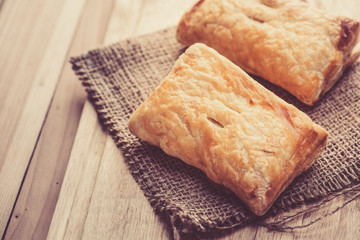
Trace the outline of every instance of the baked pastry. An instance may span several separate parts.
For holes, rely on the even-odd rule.
[[[166,153],[202,170],[213,181],[230,189],[257,215],[263,215],[279,195],[292,181],[299,174],[310,167],[325,147],[328,134],[324,129],[312,122],[308,116],[293,106],[284,101],[255,81],[237,66],[214,50],[203,44],[197,43],[188,48],[184,54],[179,57],[169,74],[154,91],[137,109],[131,116],[128,125],[130,131],[141,139],[153,145],[160,147]]]
[[[359,52],[352,51],[358,39],[359,22],[343,17],[335,16],[323,11],[316,9],[301,1],[287,0],[201,0],[182,17],[177,29],[177,40],[187,46],[197,42],[204,43],[213,48],[249,73],[257,75],[287,90],[307,105],[312,105],[334,85],[348,66],[359,56]]]

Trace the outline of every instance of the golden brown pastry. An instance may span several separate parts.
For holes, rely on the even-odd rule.
[[[202,42],[213,48],[249,73],[257,75],[285,89],[294,95],[305,104],[312,105],[335,84],[345,70],[357,57],[360,53],[352,51],[357,41],[359,29],[359,22],[343,17],[335,16],[311,7],[307,3],[293,0],[201,0],[182,17],[177,29],[177,37],[180,42],[186,45],[190,45],[197,42]]]
[[[146,142],[160,147],[168,154],[179,158],[187,163],[204,171],[211,180],[232,190],[256,215],[263,215],[279,195],[290,183],[295,177],[308,168],[317,158],[326,145],[328,133],[319,126],[312,122],[308,116],[293,106],[282,100],[254,80],[237,66],[211,48],[203,44],[197,43],[187,49],[185,53],[179,57],[170,73],[155,90],[132,115],[128,125],[131,132]]]

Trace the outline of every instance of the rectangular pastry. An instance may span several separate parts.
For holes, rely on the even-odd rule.
[[[346,68],[359,56],[359,52],[353,50],[358,38],[359,30],[359,22],[343,17],[335,16],[314,8],[302,1],[282,0],[200,0],[192,9],[185,13],[178,25],[177,32],[177,38],[182,44],[189,45],[198,42],[204,43],[213,48],[249,73],[257,75],[285,89],[306,104],[312,105],[333,86],[343,73]]]
[[[258,83],[237,66],[211,48],[201,43],[197,43],[188,48],[178,59],[169,74],[154,91],[137,109],[131,116],[128,125],[130,131],[139,138],[153,145],[160,147],[166,153],[202,170],[213,181],[230,189],[257,215],[263,215],[283,190],[302,172],[309,168],[325,147],[328,134],[325,130],[316,124],[305,114],[292,105],[287,103]]]

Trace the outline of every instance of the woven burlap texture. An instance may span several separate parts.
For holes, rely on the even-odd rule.
[[[327,147],[321,157],[309,170],[298,177],[277,200],[267,214],[263,218],[258,218],[248,211],[237,197],[225,189],[214,184],[200,171],[175,158],[168,156],[160,149],[143,142],[131,134],[127,127],[129,116],[139,106],[170,71],[175,61],[186,48],[176,41],[174,27],[159,32],[119,42],[110,46],[91,51],[84,55],[70,59],[73,69],[83,84],[96,110],[100,120],[122,152],[133,176],[154,208],[168,217],[173,227],[180,232],[211,232],[243,225],[252,220],[275,228],[283,226],[284,222],[300,213],[315,209],[346,191],[353,191],[357,197],[360,178],[360,65],[352,66],[330,92],[314,107],[305,106],[285,91],[261,79],[257,79],[260,83],[309,115],[311,119],[328,130],[330,135]],[[287,213],[291,212],[280,220],[265,223],[267,218]],[[293,209],[301,209],[298,213]],[[347,197],[344,202],[349,201]]]

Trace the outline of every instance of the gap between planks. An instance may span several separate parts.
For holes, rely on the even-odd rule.
[[[0,206],[0,234],[2,236],[6,227],[15,201],[22,183],[27,168],[32,155],[49,107],[58,78],[64,63],[63,61],[71,42],[76,26],[73,22],[77,23],[83,6],[84,1],[80,0],[75,4],[70,0],[66,0],[60,12],[59,17],[54,26],[52,26],[53,33],[49,40],[45,54],[42,59],[35,76],[15,130],[12,136],[11,143],[6,153],[3,157],[3,162],[0,173],[0,191],[3,195]],[[1,15],[5,9],[9,10],[9,8],[2,8]]]
[[[31,162],[29,171],[26,175],[23,188],[22,188],[15,206],[14,213],[10,219],[8,225],[8,230],[6,233],[6,239],[23,239],[30,235],[36,239],[45,239],[46,237],[58,196],[72,146],[81,112],[85,99],[85,93],[73,73],[69,64],[65,64],[65,67],[61,76],[55,93],[54,100],[50,107],[49,116],[46,121],[44,128],[44,132],[41,133],[40,142],[35,151],[35,155]],[[78,55],[89,49],[98,46],[102,41],[104,35],[105,27],[109,20],[110,12],[112,11],[114,0],[103,1],[91,0],[87,0],[80,22],[77,28],[77,32],[68,55],[64,58],[64,62],[68,61],[70,55]]]
[[[105,147],[105,140],[108,136],[103,132],[101,127],[97,120],[97,116],[91,104],[87,101],[84,107],[79,125],[78,131],[75,138],[74,146],[71,153],[67,170],[64,177],[64,181],[61,189],[58,201],[46,239],[64,239],[66,236],[71,238],[76,237],[80,238],[84,233],[84,228],[87,217],[92,194],[92,190],[88,188],[89,184],[93,187],[97,178],[97,172],[101,160],[101,156],[95,157],[97,151],[102,151]],[[124,33],[123,38],[128,37],[124,34],[132,35],[133,30],[137,24],[137,18],[134,22],[134,15],[138,16],[142,9],[143,1],[129,1],[117,0],[114,10],[110,19],[108,29],[112,29],[111,34],[105,34],[105,43],[114,42],[119,40],[119,34]],[[99,133],[91,138],[90,138],[95,147],[90,148],[83,147],[92,143],[84,144],[85,138],[90,128]],[[91,185],[88,180],[82,182],[75,176],[85,174],[91,181]],[[73,189],[74,186],[81,190],[85,196],[79,196]],[[78,216],[71,215],[71,210],[78,209]],[[79,154],[86,156],[86,161],[78,158]],[[88,158],[93,158],[92,164],[98,163],[92,166]],[[83,163],[82,167],[78,166]]]

